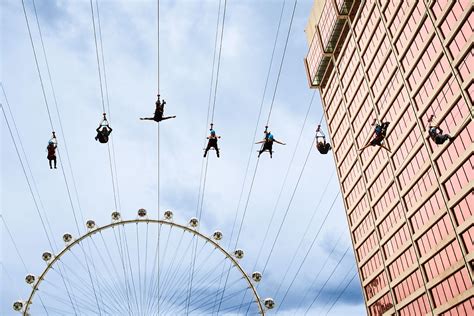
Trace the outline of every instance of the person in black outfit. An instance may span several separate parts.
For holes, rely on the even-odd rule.
[[[164,100],[160,101],[160,94],[158,94],[157,97],[158,97],[156,102],[155,103],[156,106],[154,116],[152,117],[148,117],[140,118],[140,120],[153,120],[157,122],[158,123],[161,121],[173,118],[176,118],[176,116],[173,116],[163,117],[164,111],[164,107],[166,103],[166,101]]]
[[[95,138],[96,142],[97,140],[101,143],[107,143],[109,139],[109,135],[111,134],[112,130],[112,128],[110,127],[108,122],[105,117],[105,112],[104,115],[104,119],[97,129],[96,130],[97,134]],[[102,130],[101,128],[102,126]]]
[[[327,154],[330,149],[331,149],[331,145],[328,143],[326,141],[324,133],[321,131],[320,126],[319,124],[318,127],[316,131],[316,147],[318,151],[322,154]]]
[[[433,123],[434,114],[433,116],[432,114],[428,120],[429,125],[428,128],[428,132],[430,137],[437,145],[441,145],[445,143],[447,140],[451,141],[454,139],[448,134],[444,134],[442,129],[436,124]]]

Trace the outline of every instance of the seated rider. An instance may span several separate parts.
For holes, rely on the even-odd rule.
[[[157,97],[158,97],[156,102],[155,103],[156,106],[154,115],[155,116],[151,117],[140,118],[140,120],[153,120],[157,122],[159,122],[163,120],[171,119],[172,118],[176,118],[176,116],[173,116],[163,117],[164,111],[164,106],[166,103],[166,101],[164,100],[160,101],[160,94],[158,94]]]
[[[370,146],[379,146],[385,149],[390,152],[390,148],[386,146],[385,145],[385,139],[388,127],[390,123],[391,122],[379,122],[378,124],[375,118],[373,122],[371,125],[375,125],[374,133],[373,135],[373,139],[370,141],[363,147],[359,150],[361,152]]]
[[[443,143],[447,140],[451,141],[454,139],[448,134],[443,134],[443,130],[436,124],[433,123],[434,114],[433,116],[432,114],[428,120],[429,125],[428,128],[428,132],[431,139],[438,145],[445,144]]]
[[[97,129],[96,128],[97,135],[95,138],[96,142],[97,140],[101,143],[107,143],[109,139],[109,135],[111,134],[112,130],[112,129],[109,125],[108,121],[106,119],[106,115],[104,112],[104,118]],[[102,130],[101,128],[102,126]]]
[[[316,147],[318,151],[322,154],[327,154],[330,149],[331,149],[331,145],[328,143],[326,141],[324,133],[321,131],[320,126],[319,124],[318,127],[316,131]]]
[[[270,158],[272,158],[273,149],[272,151],[273,143],[275,142],[282,145],[286,145],[286,143],[281,142],[275,139],[271,131],[268,131],[268,133],[265,129],[265,136],[264,140],[261,141],[256,143],[257,144],[263,144],[261,149],[259,152],[258,157],[260,157],[263,152],[268,150],[270,154]]]
[[[57,146],[56,143],[56,139],[54,133],[53,134],[53,138],[50,140],[49,140],[47,148],[46,148],[48,153],[47,158],[49,161],[50,170],[51,169],[53,169],[53,161],[54,163],[54,169],[57,169],[57,165],[56,150]]]
[[[221,138],[221,137],[216,135],[216,132],[212,129],[212,125],[211,123],[210,136],[207,137],[208,141],[208,144],[206,148],[204,153],[204,157],[206,157],[208,152],[211,148],[214,148],[216,150],[216,154],[218,158],[220,157],[219,153],[219,149],[217,143],[219,138]]]

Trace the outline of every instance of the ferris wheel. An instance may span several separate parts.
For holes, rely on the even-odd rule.
[[[25,278],[26,283],[32,287],[27,300],[18,300],[13,303],[13,309],[25,315],[128,315],[229,314],[248,309],[250,314],[262,314],[276,306],[272,298],[262,300],[257,292],[255,284],[262,280],[261,272],[246,273],[238,261],[244,258],[244,251],[239,248],[230,253],[220,245],[224,234],[220,231],[215,231],[210,237],[198,231],[199,223],[197,218],[191,218],[186,226],[173,221],[173,212],[168,210],[162,219],[149,218],[145,209],[139,209],[135,219],[122,219],[121,214],[115,210],[111,215],[111,223],[101,226],[97,225],[94,220],[87,220],[86,225],[87,231],[77,238],[68,233],[63,234],[64,248],[56,254],[46,250],[41,256],[46,265],[39,275],[28,274]],[[223,277],[229,269],[228,278],[225,287]],[[245,296],[246,291],[253,293],[250,297]]]

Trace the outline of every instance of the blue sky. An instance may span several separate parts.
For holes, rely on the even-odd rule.
[[[109,223],[114,204],[107,147],[94,142],[95,130],[101,117],[102,109],[89,1],[37,1],[38,12],[65,136],[61,135],[30,0],[25,0],[54,124],[58,135],[65,173],[71,187],[73,172],[78,194],[72,193],[73,208],[100,224]],[[173,209],[177,222],[185,222],[196,213],[207,111],[218,1],[185,1],[161,2],[160,65],[161,94],[167,101],[166,112],[178,118],[160,123],[160,214],[166,209]],[[138,117],[153,114],[157,87],[156,3],[152,1],[128,1],[99,1],[110,106],[109,116],[112,127],[122,214],[124,218],[135,218],[137,208],[146,208],[152,217],[157,217],[157,140],[155,123],[138,121]],[[281,1],[228,1],[214,120],[222,151],[220,160],[210,153],[200,231],[210,234],[217,228],[230,235],[243,182],[282,2]],[[275,145],[274,159],[262,154],[251,194],[238,246],[247,252],[242,264],[246,271],[252,271],[293,151],[296,155],[257,267],[261,270],[289,202],[321,115],[321,103],[317,92],[297,149],[296,144],[313,92],[308,88],[303,62],[307,47],[304,30],[312,1],[299,1],[270,121],[270,127],[276,138],[286,142],[286,146]],[[16,122],[25,151],[55,238],[59,244],[63,232],[77,232],[61,170],[51,171],[47,164],[45,148],[51,131],[20,1],[2,1],[2,82]],[[312,150],[259,291],[262,297],[275,296],[275,289],[281,284],[286,289],[339,189],[334,173],[334,161],[331,155],[323,156]],[[40,254],[49,247],[6,125],[2,118],[2,216],[10,228],[30,272],[39,273],[44,266]],[[350,242],[342,201],[339,197],[312,250],[279,313],[298,314],[307,308]],[[25,272],[2,225],[2,315],[11,315],[11,302],[28,294],[28,287],[23,281]],[[283,23],[257,136],[261,136],[270,105],[293,4],[291,0],[285,7]],[[325,312],[346,272],[355,266],[351,249],[339,268],[325,287],[310,313]],[[357,277],[332,311],[330,315],[366,314]],[[306,227],[316,209],[314,221],[292,266],[288,267]],[[313,288],[307,289],[340,236],[340,240]],[[245,181],[244,203],[248,197],[249,183],[257,160],[255,146],[249,176]],[[65,140],[68,147],[72,170],[68,165],[64,151]],[[329,187],[318,208],[316,208],[329,178]],[[301,298],[309,291],[301,310],[296,310]],[[281,280],[287,268],[290,274],[286,280]]]

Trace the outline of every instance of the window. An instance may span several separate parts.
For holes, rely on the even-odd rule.
[[[385,192],[378,202],[374,205],[374,209],[376,218],[379,218],[385,216],[385,215],[389,209],[387,208],[392,205],[396,199],[398,195],[396,191],[396,188],[394,183],[393,182]]]
[[[437,214],[444,204],[441,193],[438,189],[414,214],[410,219],[413,228],[415,233],[421,229],[435,214]]]
[[[462,15],[465,10],[469,10],[470,5],[469,1],[462,0],[458,0],[449,11],[448,15],[446,17],[441,25],[441,32],[445,39],[449,34],[455,27],[457,23],[460,19]]]
[[[357,205],[349,215],[349,219],[351,224],[351,226],[359,220],[362,214],[364,214],[369,208],[368,200],[366,195],[364,194],[362,199],[361,199]]]
[[[399,311],[400,316],[408,316],[419,315],[423,315],[427,314],[431,312],[428,299],[426,294],[424,294],[418,298],[407,305],[401,309]]]
[[[405,16],[409,15],[408,21],[403,27],[403,31],[401,31],[399,38],[395,41],[395,46],[399,54],[403,51],[408,44],[410,40],[413,36],[419,23],[423,21],[423,14],[426,10],[423,1],[418,1],[415,8],[411,13],[408,7],[412,7],[414,2],[412,1],[403,1],[407,3],[407,4],[401,7],[394,22],[390,27],[390,30],[392,37],[396,35],[404,20]]]
[[[474,178],[474,172],[473,174],[474,166],[474,155],[471,155],[470,159],[467,160],[444,184],[449,199],[453,198],[454,196]]]
[[[450,169],[460,156],[469,150],[469,146],[474,142],[474,123],[471,123],[463,129],[449,145],[443,153],[435,162],[438,167],[441,174],[445,173],[446,171]]]
[[[433,226],[416,241],[421,257],[422,257],[431,251],[445,238],[452,234],[453,230],[451,223],[447,214],[445,214],[436,222],[437,223]]]
[[[419,288],[423,286],[423,280],[420,272],[417,268],[417,270],[404,280],[396,286],[394,287],[394,291],[396,302],[399,303],[401,302],[412,293],[419,289]],[[418,313],[412,314],[415,315],[419,315],[419,311]]]
[[[393,226],[397,225],[400,221],[404,220],[403,210],[401,204],[399,203],[391,210],[389,210],[388,214],[384,219],[378,226],[379,231],[381,236],[383,236],[389,232],[392,228]]]
[[[365,260],[365,259],[370,252],[374,249],[377,244],[376,235],[374,231],[362,244],[356,251],[357,252],[358,260],[359,262]]]
[[[414,250],[412,246],[410,246],[407,250],[392,263],[388,266],[388,268],[391,278],[392,281],[398,277],[414,264],[416,263],[416,258]]]
[[[405,245],[410,238],[410,233],[407,225],[405,224],[382,246],[384,253],[385,259],[389,258],[397,252],[400,248],[400,247]]]
[[[397,178],[399,183],[402,188],[410,184],[422,168],[429,164],[429,160],[428,153],[425,146],[422,146],[414,155],[404,168]]]
[[[436,176],[434,173],[433,169],[428,169],[428,171],[424,173],[421,177],[403,198],[407,206],[407,209],[413,209],[419,201],[423,199],[426,192],[427,192],[437,185],[436,180]]]
[[[461,293],[472,287],[472,283],[469,275],[465,267],[439,284],[431,290],[434,301],[436,307],[440,306]]]
[[[454,240],[443,249],[442,249],[432,258],[424,264],[424,268],[428,279],[431,280],[435,278],[444,272],[450,267],[462,259],[462,254],[457,240]]]
[[[369,283],[366,285],[364,289],[366,294],[367,300],[369,300],[384,288],[387,286],[387,280],[386,273],[382,272]]]
[[[458,66],[458,71],[460,75],[462,80],[465,82],[469,80],[470,76],[470,75],[474,70],[473,66],[474,64],[474,48],[471,48],[470,50],[462,61]]]
[[[461,51],[467,43],[472,43],[468,40],[473,33],[474,29],[474,13],[471,12],[468,19],[464,22],[457,34],[454,37],[454,38],[449,45],[449,50],[454,59],[456,59]]]
[[[388,293],[382,297],[369,307],[369,312],[371,316],[379,316],[383,315],[386,311],[390,310],[393,306],[393,304],[390,297],[390,293]]]

